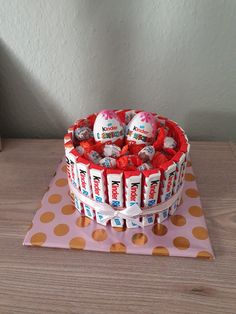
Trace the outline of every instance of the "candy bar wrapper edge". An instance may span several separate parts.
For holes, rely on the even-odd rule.
[[[92,197],[92,192],[90,178],[90,174],[89,169],[90,163],[86,160],[80,157],[78,159],[77,168],[79,176],[80,189],[81,189],[82,194],[83,194],[89,197]],[[92,208],[85,204],[83,204],[84,210],[86,216],[92,219],[94,219],[94,212]]]
[[[184,146],[183,152],[185,153],[185,160],[183,164],[182,171],[181,175],[180,173],[180,178],[178,186],[178,190],[181,187],[184,182],[184,178],[186,170],[187,164],[188,158],[189,160],[190,144],[187,142]],[[181,197],[179,197],[177,201],[178,206],[179,205],[181,201]]]
[[[165,165],[160,166],[160,169],[162,173],[161,178],[160,198],[160,202],[164,202],[169,199],[172,195],[173,188],[175,175],[176,165],[173,161],[169,161],[164,164]],[[169,217],[168,216],[169,208],[168,208],[158,214],[158,223],[160,223]]]
[[[70,177],[71,182],[74,187],[78,190],[80,189],[80,185],[78,173],[77,164],[77,158],[78,154],[76,150],[77,149],[72,149],[69,153],[70,169],[71,176]],[[81,203],[75,194],[74,196],[73,194],[74,199],[74,203],[76,208],[79,212],[81,212],[83,208]]]
[[[139,206],[141,205],[141,201],[142,181],[142,175],[140,171],[126,171],[124,172],[125,182],[125,206],[128,207],[133,205],[136,204]],[[128,228],[136,228],[137,226],[138,225],[128,220],[126,220],[127,229]]]
[[[180,154],[173,157],[175,158],[171,159],[175,162],[176,166],[175,178],[174,182],[173,193],[174,194],[177,192],[180,187],[179,185],[181,178],[182,172],[186,158],[186,154],[184,152],[180,152]],[[169,214],[172,215],[174,214],[178,206],[178,200],[176,200],[174,204],[170,207]]]
[[[121,170],[107,169],[106,174],[107,172],[107,179],[108,197],[109,203],[112,207],[116,207],[120,208],[124,207],[124,199],[123,178],[123,173]],[[115,217],[114,219],[111,219],[111,225],[114,227],[122,227],[124,223],[123,219],[119,217]]]
[[[143,171],[144,186],[143,195],[143,205],[144,207],[148,207],[156,205],[158,201],[160,185],[160,180],[161,174],[159,170],[153,169],[149,170]],[[142,219],[143,226],[152,225],[155,221],[155,214],[151,214],[149,215],[143,216]]]
[[[95,201],[102,203],[105,203],[107,199],[106,194],[106,189],[105,170],[101,167],[92,165],[90,168],[90,175],[92,186],[93,197]],[[95,213],[96,215],[96,221],[99,223],[103,225],[107,225],[106,224],[103,219],[104,219],[104,216],[100,213],[96,211]]]

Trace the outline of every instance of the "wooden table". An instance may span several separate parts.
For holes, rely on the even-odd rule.
[[[0,154],[0,174],[1,178],[0,189],[0,313],[107,313],[221,313],[236,313],[236,165],[236,145],[232,143],[206,142],[192,142],[191,155],[212,242],[216,257],[215,261],[186,258],[160,257],[101,253],[71,250],[38,248],[28,248],[21,246],[24,236],[50,180],[57,162],[63,154],[63,144],[61,140],[16,140],[12,139],[3,141],[3,150]]]

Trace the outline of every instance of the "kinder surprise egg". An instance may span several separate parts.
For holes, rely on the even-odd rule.
[[[139,113],[135,115],[129,124],[129,129],[127,135],[127,142],[129,143],[140,144],[144,144],[148,145],[153,143],[156,137],[157,129],[156,122],[154,117],[151,113],[147,112],[139,112]]]
[[[110,110],[102,110],[97,116],[95,121],[93,130],[94,136],[94,138],[96,142],[107,143],[121,142],[124,138],[124,129],[121,121],[114,111]]]

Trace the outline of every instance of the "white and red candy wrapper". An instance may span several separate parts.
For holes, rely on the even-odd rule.
[[[161,176],[161,180],[160,197],[160,201],[163,202],[168,200],[172,195],[174,184],[176,165],[173,161],[169,161],[164,164],[160,166]],[[158,214],[158,223],[160,223],[164,221],[168,216],[169,210],[169,208],[166,208],[165,210]]]
[[[96,142],[105,143],[116,143],[121,145],[123,143],[124,135],[124,127],[121,121],[115,112],[111,110],[102,110],[97,116],[93,128],[94,138]]]
[[[92,197],[92,191],[90,179],[90,163],[84,159],[79,157],[78,160],[77,167],[78,175],[79,179],[80,189],[82,193],[83,194],[88,197]],[[88,206],[89,205],[84,204],[83,206],[84,208],[84,212],[86,216],[92,219],[94,219],[95,215],[93,209]]]
[[[153,158],[155,154],[155,148],[152,146],[147,146],[143,148],[139,151],[138,155],[143,162],[151,161]]]
[[[104,167],[96,166],[91,166],[90,169],[90,175],[92,187],[93,198],[98,202],[102,203],[106,203],[107,199],[106,188],[106,183],[105,170],[102,168]],[[96,221],[101,224],[104,225],[106,225],[106,223],[104,223],[103,216],[100,212],[96,212]]]
[[[108,194],[109,204],[115,208],[120,208],[124,207],[124,199],[123,190],[124,192],[123,185],[123,172],[119,170],[115,170],[109,169],[107,171],[107,182]],[[111,220],[111,225],[114,227],[122,227],[124,223],[123,219],[119,217],[116,217]]]
[[[77,127],[74,132],[74,134],[77,140],[81,141],[83,140],[87,140],[92,137],[92,131],[89,127],[85,126],[81,127]]]
[[[126,207],[132,206],[132,205],[136,204],[140,206],[141,206],[141,200],[142,180],[142,176],[141,172],[137,171],[126,171],[124,172],[125,184],[125,203]],[[128,220],[127,219],[126,224],[128,228],[136,228],[137,224],[134,223]]]
[[[120,156],[121,152],[121,148],[119,146],[112,144],[107,144],[104,146],[103,153],[105,157],[109,157],[118,158]]]
[[[136,204],[142,209],[152,207],[169,199],[180,190],[184,182],[184,176],[189,150],[189,144],[185,133],[176,123],[164,117],[140,111],[130,110],[121,110],[117,111],[105,110],[98,114],[93,114],[84,119],[79,120],[69,128],[64,140],[68,179],[73,187],[88,197],[100,203],[109,203],[114,209],[121,210]],[[175,212],[180,202],[180,196],[170,207],[158,213],[139,216],[139,220],[144,227],[153,224],[156,218],[159,223]],[[103,217],[102,213],[81,202],[78,193],[78,199],[75,192],[74,197],[75,207],[87,216],[101,224],[105,225],[107,220]],[[121,227],[125,225],[129,228],[138,228],[137,224],[128,219],[117,217],[111,219],[111,225],[115,227]],[[128,126],[129,131],[125,141],[124,137],[124,128]],[[91,134],[91,130],[97,130],[96,134]]]
[[[116,168],[117,163],[116,159],[115,159],[111,157],[105,157],[101,159],[100,158],[99,164],[104,167],[107,168]]]
[[[154,169],[153,170],[149,170],[143,171],[143,181],[144,185],[143,198],[143,206],[146,208],[156,205],[158,201],[160,186],[161,171]],[[148,214],[150,215],[143,216],[142,219],[143,226],[152,225],[155,221],[155,214]]]

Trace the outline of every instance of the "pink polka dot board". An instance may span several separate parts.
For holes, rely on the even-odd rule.
[[[34,217],[31,225],[25,237],[23,244],[27,246],[36,246],[97,251],[152,255],[190,257],[196,257],[214,259],[214,254],[212,249],[197,187],[194,174],[191,166],[191,162],[188,162],[181,204],[175,214],[161,224],[156,224],[142,228],[129,229],[119,228],[114,228],[109,225],[105,227],[90,219],[81,215],[75,208],[70,198],[66,172],[66,165],[64,160],[59,165],[55,175],[52,180],[47,191],[42,200],[41,205]]]

